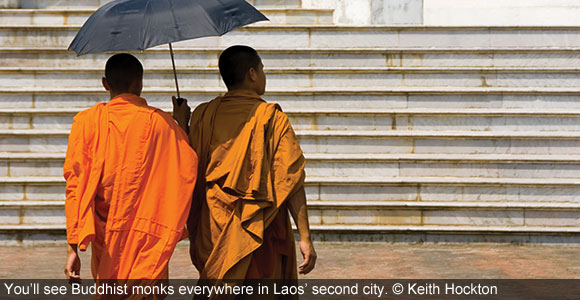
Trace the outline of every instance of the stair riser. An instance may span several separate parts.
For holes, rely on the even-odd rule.
[[[317,242],[361,242],[392,243],[483,243],[545,244],[558,245],[568,244],[572,245],[576,244],[580,244],[580,236],[572,234],[552,234],[506,233],[488,232],[460,233],[438,232],[406,231],[393,230],[389,231],[332,230],[331,230],[311,230],[313,240]],[[25,231],[0,231],[0,246],[59,246],[66,247],[66,234],[64,229],[59,230]],[[295,239],[300,240],[297,233],[295,230]]]
[[[370,209],[359,208],[355,210],[337,209],[317,209],[309,209],[310,224],[315,225],[418,225],[427,226],[431,225],[454,226],[472,226],[476,228],[482,226],[554,226],[580,226],[580,211],[547,211],[513,210],[480,210],[458,209],[454,210],[448,209],[423,210],[415,209],[407,210],[385,209]]]
[[[428,154],[501,154],[580,155],[580,140],[565,140],[557,138],[535,139],[503,138],[462,138],[452,137],[448,138],[397,137],[371,137],[357,136],[347,137],[299,136],[302,149],[307,153],[405,153]],[[67,145],[67,136],[27,136],[15,135],[0,138],[0,152],[65,152]]]
[[[419,115],[414,116],[373,115],[325,114],[296,114],[287,112],[293,127],[297,130],[378,130],[382,131],[393,130],[400,130],[443,131],[447,130],[456,131],[460,130],[473,131],[580,131],[580,116],[576,117],[541,116],[532,115],[496,117],[440,115],[431,116]],[[45,114],[28,115],[16,114],[0,114],[0,129],[70,129],[74,114],[63,115]],[[165,111],[171,111],[168,106]]]
[[[351,137],[300,137],[301,148],[308,153],[405,153],[428,154],[536,154],[569,155],[580,154],[580,141],[576,140],[546,139],[512,139],[508,138],[502,139],[484,138],[480,139],[468,138],[438,138],[384,137],[366,137],[355,136]]]
[[[307,199],[311,201],[426,201],[451,202],[505,203],[535,203],[539,202],[558,203],[575,203],[580,204],[580,186],[559,186],[507,185],[449,184],[376,184],[372,185],[358,184],[331,184],[307,183],[306,187]],[[57,200],[63,201],[65,197],[65,183],[49,184],[34,184],[0,183],[0,200],[11,201],[29,200],[34,201]]]
[[[480,163],[458,162],[454,163],[412,162],[403,163],[395,162],[377,162],[373,161],[363,162],[333,161],[315,161],[308,160],[306,166],[306,172],[308,176],[321,177],[340,177],[349,178],[372,177],[390,178],[405,177],[448,177],[471,178],[580,178],[580,164],[576,163],[496,163],[492,162],[486,163]],[[49,161],[0,161],[0,177],[63,176],[63,160],[53,160]]]
[[[376,47],[409,48],[415,47],[436,48],[509,48],[520,47],[525,48],[550,47],[580,47],[580,40],[576,38],[580,33],[580,29],[575,28],[567,29],[519,29],[515,30],[485,29],[464,30],[460,29],[425,29],[421,28],[411,29],[374,28],[342,28],[338,27],[318,28],[296,27],[265,28],[257,27],[243,29],[229,33],[221,37],[209,37],[175,43],[175,47],[224,47],[235,44],[249,44],[254,47],[261,48],[289,49],[294,48],[328,48]],[[74,37],[79,27],[61,29],[57,28],[44,29],[0,28],[0,44],[4,47],[44,47],[51,48],[58,47],[67,48]]]
[[[258,50],[265,66],[269,68],[282,67],[426,67],[447,67],[451,68],[462,67],[526,67],[530,68],[553,67],[569,68],[574,67],[580,67],[580,54],[574,52],[558,53],[527,52],[515,53],[488,53],[480,54],[458,53],[413,53],[412,49],[401,53],[366,53],[362,51],[358,53],[342,53],[338,51],[329,53],[282,51],[271,52]],[[0,52],[0,64],[5,67],[37,68],[103,68],[111,54],[91,54],[78,57],[72,52],[44,52],[40,51],[19,53],[15,52]],[[175,60],[179,71],[189,68],[210,67],[216,67],[220,51],[190,51],[185,53],[181,52],[175,53]],[[151,68],[171,68],[171,62],[169,52],[148,51],[144,52],[131,52],[141,60],[146,71]]]
[[[437,184],[378,185],[330,184],[317,184],[313,183],[306,186],[307,200],[312,201],[317,200],[326,201],[414,201],[471,202],[484,203],[488,202],[501,203],[533,203],[542,202],[565,203],[580,203],[580,187],[576,186],[528,186],[506,185],[479,185],[475,184],[469,185]]]
[[[65,184],[22,184],[0,183],[0,200],[7,201],[12,201],[27,200],[34,201],[57,200],[65,200]]]
[[[43,8],[41,9],[50,8],[54,9],[73,8],[81,9],[88,8],[93,9],[103,5],[114,0],[20,0],[19,8]],[[265,6],[277,6],[298,7],[302,4],[300,0],[249,0],[248,2],[254,5],[262,7]]]
[[[420,225],[427,226],[431,225],[448,226],[490,226],[494,227],[533,226],[545,227],[554,226],[580,226],[579,211],[552,211],[516,209],[512,210],[492,210],[454,209],[395,209],[391,208],[385,209],[370,209],[362,207],[355,209],[310,207],[309,212],[309,220],[311,225]],[[66,221],[63,207],[2,207],[0,211],[0,225],[64,225]]]
[[[0,225],[33,225],[44,224],[42,225],[66,224],[66,221],[63,207],[2,207],[0,210]]]
[[[450,87],[479,87],[486,88],[490,87],[511,88],[544,87],[580,87],[580,75],[576,73],[503,73],[477,73],[467,72],[441,73],[398,73],[388,72],[367,74],[362,72],[350,71],[346,73],[328,73],[316,71],[297,72],[289,71],[283,73],[267,73],[267,88],[281,89],[286,88],[326,88],[330,87],[345,88],[357,88]],[[59,88],[101,88],[102,73],[69,72],[41,73],[25,73],[7,72],[0,74],[0,88],[49,88],[54,87],[57,81]],[[216,69],[216,73],[181,73],[177,76],[181,87],[198,88],[226,89]],[[161,88],[175,88],[174,74],[167,72],[145,73],[144,80],[144,89]]]
[[[386,131],[390,130],[453,131],[544,131],[548,132],[561,131],[580,131],[580,116],[565,117],[528,115],[524,116],[509,116],[501,117],[438,115],[432,116],[418,115],[414,116],[372,115],[325,114],[321,113],[303,114],[287,113],[295,130],[357,130]],[[63,115],[45,114],[28,115],[16,114],[0,114],[0,129],[70,129],[74,114]],[[170,111],[169,106],[165,110]]]
[[[33,13],[4,13],[0,12],[0,25],[21,25],[25,26],[30,25],[83,25],[92,12],[74,12],[52,13],[43,13],[41,10]],[[318,12],[302,11],[280,12],[265,11],[263,12],[270,20],[270,22],[257,23],[261,25],[270,24],[306,25],[331,25],[333,20],[331,12]]]
[[[423,108],[432,109],[466,109],[473,108],[496,109],[580,109],[580,102],[577,95],[539,94],[456,94],[452,93],[434,94],[396,94],[380,92],[372,93],[362,92],[358,94],[339,92],[327,94],[299,94],[287,93],[283,94],[268,92],[263,97],[266,101],[279,103],[283,109],[386,109],[402,109],[406,108],[417,109]],[[100,93],[80,93],[76,92],[40,93],[30,92],[0,93],[0,108],[75,108],[82,109],[109,100],[109,96],[104,90]],[[171,100],[170,96],[176,93],[172,90],[167,90],[160,92],[150,89],[145,89],[142,96],[147,99],[149,105],[167,110],[171,110]],[[209,101],[225,91],[223,88],[222,92],[195,93],[183,92],[182,97],[187,98],[190,106],[194,107],[203,102]]]

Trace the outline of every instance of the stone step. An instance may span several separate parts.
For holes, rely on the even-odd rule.
[[[519,88],[534,87],[538,88],[561,87],[572,88],[580,86],[580,69],[575,68],[423,68],[284,68],[266,69],[268,88],[324,88],[359,87],[363,88],[392,87],[480,87]],[[100,88],[103,69],[42,69],[0,68],[0,88],[9,88],[32,87],[45,88],[54,87],[54,82],[58,81],[61,88]],[[179,70],[178,77],[181,86],[195,86],[201,88],[226,88],[216,67]],[[150,69],[144,76],[144,89],[171,88],[175,86],[173,70],[164,69]]]
[[[282,108],[289,117],[295,130],[407,130],[444,131],[448,130],[489,131],[580,131],[580,112],[556,110],[488,110],[476,109],[454,110],[386,109],[379,110],[349,109],[338,110],[324,109],[296,110]],[[70,129],[74,116],[80,109],[0,109],[0,129]],[[173,108],[166,105],[159,108],[170,112]]]
[[[89,16],[96,11],[93,9],[0,9],[0,25],[83,25]],[[272,7],[261,9],[261,12],[270,19],[270,22],[260,22],[255,25],[276,24],[327,25],[333,23],[333,10],[329,9],[314,9],[292,8],[277,8]]]
[[[464,226],[507,226],[570,227],[579,225],[580,204],[564,204],[542,203],[511,205],[492,203],[488,204],[476,203],[455,203],[435,202],[431,203],[411,202],[348,202],[310,201],[309,206],[309,219],[311,225],[383,225]],[[61,225],[66,223],[64,211],[64,203],[60,201],[0,201],[0,225]]]
[[[306,173],[310,176],[319,177],[340,177],[344,178],[361,177],[374,177],[379,176],[384,178],[407,177],[439,177],[484,178],[567,178],[571,179],[580,178],[580,156],[558,156],[554,159],[550,156],[540,156],[536,158],[502,156],[498,157],[489,156],[481,158],[462,155],[447,157],[440,155],[411,155],[405,160],[396,155],[382,157],[356,157],[345,155],[320,155],[307,153]],[[19,155],[12,153],[0,153],[0,176],[11,177],[44,176],[63,176],[64,153],[50,153],[23,153]]]
[[[580,47],[580,41],[576,38],[580,32],[580,27],[437,27],[415,26],[352,26],[318,25],[249,25],[220,37],[208,37],[175,43],[175,48],[188,47],[225,47],[235,44],[246,44],[258,48],[290,49],[295,48],[350,48],[357,47],[366,48],[377,47],[410,48],[514,48]],[[0,30],[0,44],[4,47],[67,48],[79,29],[80,25],[31,25],[27,26],[11,25],[1,25]]]
[[[580,48],[474,48],[470,49],[452,48],[390,48],[379,47],[375,48],[298,48],[276,49],[263,48],[257,49],[266,67],[454,67],[495,67],[499,68],[518,67],[580,67]],[[90,54],[78,57],[72,52],[62,48],[40,48],[36,47],[0,47],[0,64],[5,67],[32,68],[103,68],[110,53]],[[184,47],[175,49],[175,59],[178,69],[208,67],[217,67],[219,54],[226,48],[221,47],[193,48]],[[159,46],[143,51],[130,51],[142,61],[146,70],[153,68],[170,68],[171,64],[168,46]]]
[[[311,232],[315,241],[343,242],[405,242],[420,243],[424,242],[447,243],[460,243],[471,242],[494,243],[542,243],[560,245],[564,243],[576,243],[580,241],[578,230],[572,227],[540,227],[536,226],[490,227],[481,226],[477,227],[467,226],[429,226],[395,225],[388,226],[372,225],[311,225]],[[0,246],[31,246],[54,245],[66,245],[66,234],[64,225],[0,225]]]
[[[303,150],[307,153],[388,153],[449,154],[508,154],[573,155],[580,154],[580,132],[569,132],[499,131],[495,132],[483,131],[408,131],[400,130],[396,131],[316,130],[302,130],[297,132]],[[0,152],[66,152],[68,130],[2,129],[0,133],[2,137],[0,145]]]
[[[580,203],[580,179],[576,178],[472,178],[450,177],[400,177],[396,178],[360,177],[322,177],[306,176],[306,192],[308,201],[415,201],[464,202],[553,203]],[[43,177],[33,176],[26,177],[0,177],[0,200],[9,201],[15,201],[28,200],[33,201],[64,200],[64,188],[65,182],[62,176]]]
[[[0,201],[0,225],[64,225],[66,222],[64,211],[64,203],[61,201]]]
[[[404,108],[417,109],[501,109],[565,109],[571,111],[580,108],[580,101],[576,101],[580,93],[580,88],[540,88],[536,87],[518,88],[457,88],[433,87],[403,88],[399,87],[363,88],[343,87],[339,88],[268,88],[264,100],[280,103],[283,109],[374,109],[383,110],[387,108],[400,109]],[[64,88],[60,87],[46,88],[19,87],[19,88],[0,88],[0,108],[85,108],[110,99],[109,95],[101,88]],[[188,99],[191,107],[208,101],[225,92],[225,88],[217,89],[209,89],[193,88],[181,85],[182,96]],[[171,101],[170,96],[175,94],[175,88],[157,88],[144,90],[143,95],[151,106],[168,107]]]
[[[19,0],[15,8],[36,9],[63,9],[67,8],[76,9],[95,9],[114,0]],[[301,0],[248,0],[247,2],[260,7],[301,7]]]
[[[309,161],[316,161],[320,162],[331,161],[360,162],[419,162],[423,161],[445,163],[457,163],[461,162],[474,163],[486,163],[484,162],[505,164],[514,163],[570,163],[568,164],[580,163],[580,155],[504,155],[500,154],[494,155],[468,154],[470,155],[428,154],[375,154],[371,156],[364,154],[333,154],[305,153],[305,158]],[[65,157],[65,153],[36,153],[30,152],[26,153],[18,152],[0,152],[0,161],[38,162],[39,161],[64,161]]]

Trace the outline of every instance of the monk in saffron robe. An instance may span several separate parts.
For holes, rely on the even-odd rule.
[[[146,100],[140,97],[142,88],[143,68],[138,59],[129,54],[116,54],[107,61],[105,75],[102,82],[111,99],[108,103],[101,103],[76,115],[70,134],[64,169],[64,176],[66,180],[66,199],[65,204],[68,251],[65,273],[68,279],[80,279],[81,264],[77,250],[85,251],[90,243],[92,247],[91,271],[94,279],[164,279],[168,277],[168,263],[177,243],[185,236],[185,226],[190,207],[197,171],[197,156],[188,143],[187,135],[168,113],[147,105]]]
[[[305,160],[297,138],[286,116],[278,104],[265,102],[260,96],[264,94],[266,81],[262,62],[256,51],[248,46],[234,46],[225,50],[219,57],[219,71],[229,91],[223,96],[198,106],[191,115],[190,143],[199,157],[198,180],[196,184],[188,225],[191,259],[200,273],[200,279],[297,279],[297,272],[308,274],[315,266],[316,255],[310,236],[304,186],[304,170]],[[304,260],[297,271],[294,238],[289,216],[289,211],[299,229],[300,247]]]

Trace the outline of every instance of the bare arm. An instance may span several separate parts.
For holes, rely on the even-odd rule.
[[[300,238],[300,249],[304,259],[303,263],[299,265],[298,269],[300,274],[307,274],[314,269],[317,257],[316,253],[311,240],[306,201],[306,197],[304,187],[301,187],[289,200],[288,198],[289,203],[288,207],[293,218],[297,226]]]
[[[68,251],[66,263],[64,272],[67,279],[72,282],[80,280],[80,275],[81,263],[80,259],[78,255],[77,244],[68,244]]]

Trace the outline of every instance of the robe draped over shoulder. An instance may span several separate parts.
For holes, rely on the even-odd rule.
[[[206,175],[200,177],[196,185],[188,226],[191,241],[190,252],[193,263],[199,271],[201,279],[284,278],[297,278],[296,262],[293,233],[287,208],[287,200],[304,185],[304,157],[297,138],[286,116],[277,104],[264,102],[257,94],[245,91],[234,91],[197,107],[192,114],[190,134],[190,142],[200,158],[198,173]]]

